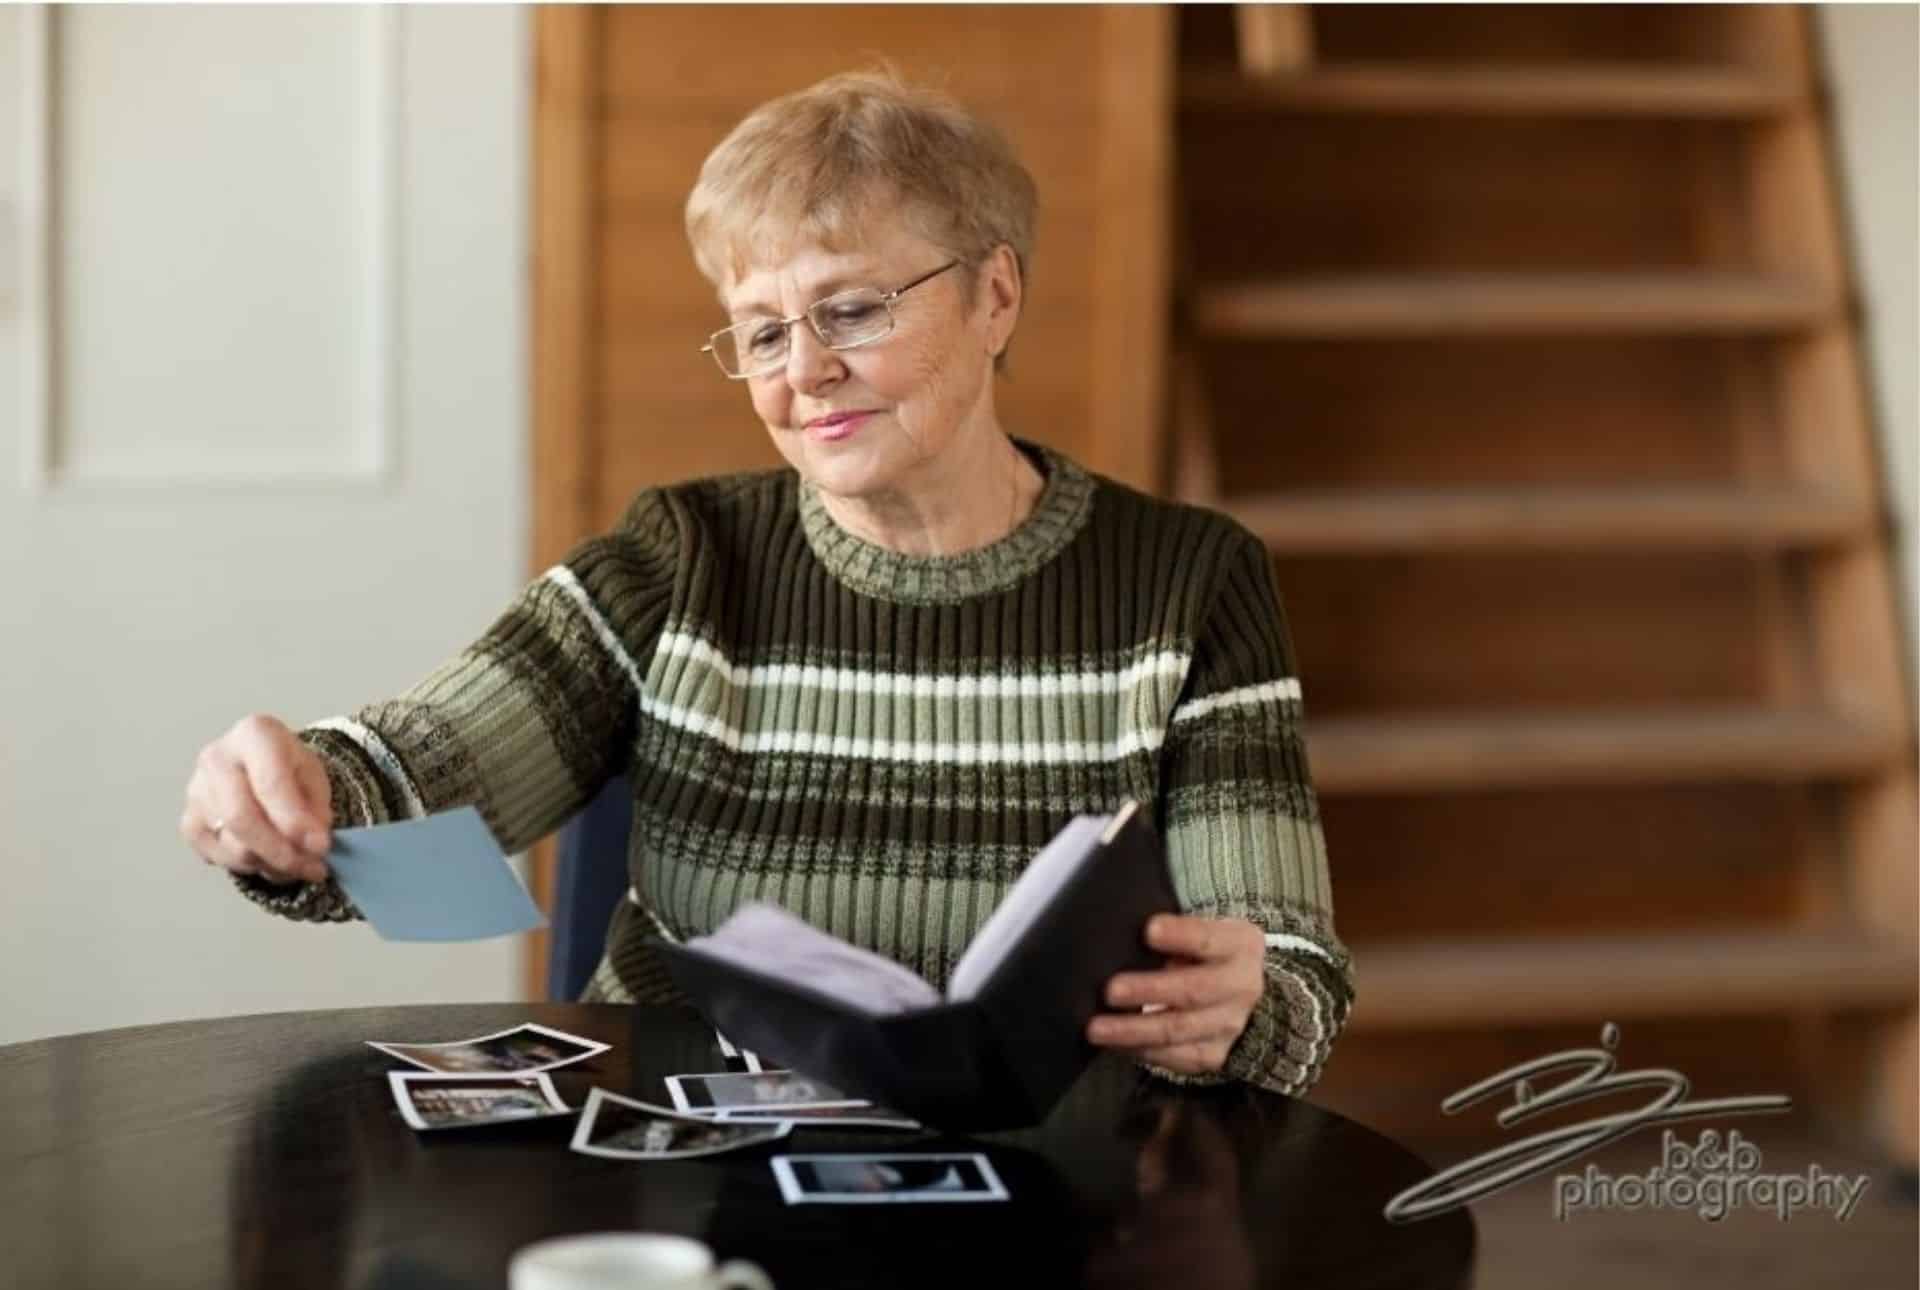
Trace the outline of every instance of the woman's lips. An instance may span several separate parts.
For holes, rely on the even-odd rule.
[[[851,436],[872,413],[867,411],[839,414],[807,423],[806,432],[818,441],[829,442],[837,441]]]

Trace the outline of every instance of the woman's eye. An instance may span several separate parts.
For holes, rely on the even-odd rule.
[[[784,339],[786,329],[774,324],[768,324],[755,329],[749,333],[748,347],[750,351],[756,354],[766,354],[778,349]]]
[[[850,302],[835,305],[830,312],[830,320],[833,325],[840,326],[859,325],[872,319],[879,307],[869,302]]]

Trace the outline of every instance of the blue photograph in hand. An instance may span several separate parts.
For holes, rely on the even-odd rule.
[[[512,869],[477,810],[470,806],[425,818],[375,826],[335,830],[327,861],[342,889],[382,938],[398,941],[454,941],[483,939],[542,927],[547,922]]]

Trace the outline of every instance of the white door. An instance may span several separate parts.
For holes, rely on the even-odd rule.
[[[321,1006],[516,997],[516,942],[447,947],[387,945],[365,927],[299,926],[259,913],[186,852],[173,831],[195,750],[249,710],[273,711],[297,725],[395,692],[480,631],[525,578],[528,21],[518,8],[127,7],[0,10],[0,1042],[182,1017]]]

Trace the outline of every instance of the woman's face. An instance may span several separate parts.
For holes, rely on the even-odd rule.
[[[962,265],[939,274],[892,301],[895,325],[890,335],[856,349],[828,350],[804,321],[791,326],[786,365],[746,381],[754,407],[785,460],[819,489],[842,498],[867,497],[938,481],[942,457],[966,435],[993,427],[992,361],[1011,333],[1018,310],[1018,276],[1011,252],[1002,250],[982,265],[972,293]],[[755,265],[721,292],[733,323],[756,317],[788,317],[837,292],[864,285],[890,292],[954,258],[893,219],[876,222],[882,233],[864,240],[857,250],[834,252],[816,245],[798,244],[776,264]]]

